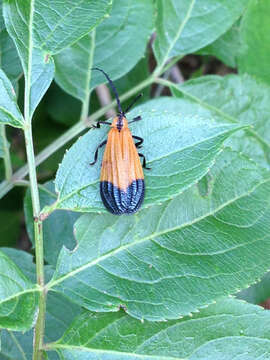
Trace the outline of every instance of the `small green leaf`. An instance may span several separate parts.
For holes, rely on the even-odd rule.
[[[188,81],[181,85],[172,86],[171,89],[174,95],[183,101],[181,105],[185,104],[186,108],[182,110],[206,116],[213,116],[219,121],[223,123],[226,121],[229,123],[248,124],[253,126],[246,133],[240,132],[234,135],[230,138],[229,143],[234,149],[245,153],[263,166],[269,166],[270,154],[270,129],[268,120],[270,115],[269,107],[270,97],[270,87],[259,81],[247,75],[230,75],[223,77],[211,75]],[[188,106],[187,101],[190,103]]]
[[[231,125],[216,124],[213,119],[201,118],[186,116],[165,110],[161,111],[155,111],[155,104],[159,104],[159,100],[145,104],[132,111],[128,117],[131,119],[135,116],[142,115],[143,119],[140,124],[134,123],[131,127],[133,134],[145,138],[143,152],[152,171],[145,171],[146,193],[143,207],[148,207],[176,196],[204,176],[212,165],[216,157],[220,153],[223,142],[234,132],[239,129],[239,126]],[[102,153],[99,154],[99,160],[95,166],[88,165],[92,160],[97,147],[107,136],[108,129],[105,125],[102,129],[90,131],[76,142],[65,156],[63,161],[58,170],[55,184],[58,197],[53,209],[67,209],[84,212],[105,211],[99,193],[99,182]]]
[[[16,127],[23,128],[24,120],[22,115],[17,104],[16,94],[10,81],[2,70],[0,68],[0,123],[7,124]]]
[[[29,116],[31,117],[36,107],[52,81],[54,74],[54,63],[51,55],[55,54],[70,45],[83,36],[96,26],[104,17],[108,15],[111,7],[111,0],[101,0],[97,2],[94,0],[88,0],[74,1],[70,0],[57,2],[52,2],[48,0],[42,2],[31,0],[4,1],[4,16],[7,29],[16,44],[22,64],[26,81],[26,91],[29,98],[29,102],[26,107],[29,108]]]
[[[143,56],[146,48],[147,42],[153,29],[153,4],[152,0],[138,0],[134,1],[116,0],[113,3],[112,13],[108,18],[96,28],[96,34],[89,34],[70,47],[63,51],[55,57],[56,71],[56,81],[66,92],[83,101],[87,96],[91,90],[100,84],[106,82],[105,76],[95,71],[92,74],[91,67],[99,67],[107,72],[113,80],[118,78],[130,71]]]
[[[96,360],[100,359],[123,360],[206,360],[244,359],[249,360],[269,359],[270,353],[269,343],[270,339],[269,332],[270,313],[257,306],[242,303],[234,299],[225,299],[211,306],[192,317],[186,317],[180,320],[161,323],[146,322],[142,323],[122,313],[114,314],[93,314],[86,311],[77,318],[59,341],[49,345],[49,349],[56,349],[63,360],[71,360]]]
[[[62,249],[54,276],[48,287],[62,293],[73,301],[93,311],[117,311],[121,305],[134,317],[153,320],[176,319],[210,303],[221,296],[226,295],[255,282],[269,268],[270,180],[270,173],[238,153],[227,150],[221,153],[211,171],[211,187],[207,195],[201,196],[197,184],[187,190],[182,194],[157,206],[146,209],[133,216],[118,217],[113,215],[102,215],[84,214],[75,225],[75,233],[78,243],[75,250]]]
[[[18,267],[2,252],[0,252],[0,327],[10,329],[8,330],[24,331],[30,329],[33,325],[35,320],[37,308],[37,293],[38,289],[26,278]]]
[[[269,33],[270,29],[269,24],[270,2],[266,0],[263,1],[251,0],[241,23],[240,33],[241,41],[244,43],[238,58],[238,64],[240,72],[254,75],[258,78],[270,84],[270,70],[269,66],[270,60],[270,48]]]
[[[57,211],[48,218],[44,220],[43,225],[44,251],[44,256],[47,262],[52,265],[55,265],[60,251],[63,245],[70,249],[74,248],[76,244],[73,233],[73,226],[79,214],[68,211],[67,212]],[[34,233],[32,204],[30,191],[28,190],[25,197],[24,206],[27,230],[32,243],[34,246]],[[39,191],[41,207],[52,204],[57,198],[54,192],[54,186],[52,181],[40,188],[40,193]]]
[[[231,1],[223,0],[211,1],[213,0],[202,0],[198,1],[194,0],[157,0],[158,14],[156,23],[157,29],[157,38],[154,43],[154,50],[155,56],[160,66],[164,65],[169,58],[178,55],[183,55],[194,52],[216,40],[220,36],[227,31],[243,12],[247,4],[246,0]]]

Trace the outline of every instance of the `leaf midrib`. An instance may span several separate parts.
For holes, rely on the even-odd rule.
[[[232,132],[245,128],[247,126],[243,125],[243,126],[239,125],[239,127],[235,128],[228,129],[221,132],[212,136],[207,137],[201,140],[176,150],[171,152],[164,155],[148,161],[148,164],[158,161],[173,155],[204,143],[210,140],[229,133]],[[101,180],[98,179],[81,187],[68,194],[67,196],[61,198],[61,193],[63,188],[59,191],[59,195],[57,200],[55,204],[54,203],[54,208],[57,209],[59,205],[60,204],[67,200],[81,191],[90,186],[92,186],[96,184]],[[216,128],[223,127],[228,124],[224,124],[222,125],[216,126]]]
[[[150,235],[134,241],[118,248],[102,256],[87,263],[56,279],[52,279],[47,285],[48,289],[52,288],[56,285],[73,276],[83,271],[88,268],[89,268],[114,255],[126,249],[128,249],[138,244],[155,238],[174,231],[180,230],[187,226],[190,226],[214,214],[238,200],[247,196],[253,192],[259,187],[264,184],[270,181],[269,178],[255,185],[255,186],[245,193],[240,196],[233,198],[211,211],[190,221],[175,227],[158,232],[154,233]]]
[[[27,289],[23,291],[19,292],[17,292],[17,293],[10,296],[1,301],[0,302],[0,306],[5,303],[9,301],[17,298],[25,294],[30,293],[41,292],[41,288],[40,290],[37,286],[36,288]]]
[[[163,62],[162,60],[161,63],[158,68],[162,68],[166,62],[168,58],[171,51],[175,45],[177,41],[180,37],[186,25],[186,24],[191,16],[192,11],[196,0],[192,0],[190,4],[189,8],[185,17],[180,25],[175,37],[174,38],[171,42],[169,47],[163,58]],[[171,0],[167,0],[165,1],[169,1]]]

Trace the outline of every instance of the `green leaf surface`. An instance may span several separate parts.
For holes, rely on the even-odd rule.
[[[242,290],[241,292],[237,294],[237,299],[242,299],[250,303],[256,304],[260,304],[264,302],[270,298],[270,272],[268,272],[268,273],[264,275],[262,279],[255,284],[246,289]]]
[[[230,360],[234,359],[253,360],[270,359],[269,343],[270,339],[269,333],[270,313],[257,306],[251,305],[232,299],[224,299],[216,304],[212,305],[191,317],[186,317],[180,320],[161,323],[146,322],[142,323],[126,315],[122,312],[114,314],[93,314],[86,311],[78,317],[58,342],[50,345],[51,349],[57,349],[62,359],[69,360],[73,359],[84,360],[115,360],[131,360],[135,359],[150,360],[207,360]]]
[[[37,35],[33,30],[39,26],[35,22],[37,21],[36,16],[35,0],[28,0],[22,1],[16,0],[14,1],[5,1],[3,7],[5,21],[7,29],[17,48],[22,65],[25,77],[25,91],[27,95],[26,113],[27,117],[32,117],[34,111],[52,81],[54,72],[54,66],[53,61],[49,54],[39,47]]]
[[[154,320],[175,319],[194,311],[222,296],[236,291],[254,282],[266,272],[269,267],[270,185],[270,173],[238,153],[227,150],[221,153],[215,165],[210,170],[211,180],[207,196],[200,194],[200,190],[196,184],[174,199],[144,210],[134,216],[118,217],[109,214],[105,215],[84,214],[75,225],[75,232],[78,244],[72,252],[63,248],[58,261],[57,268],[49,287],[68,296],[71,300],[93,311],[117,311],[121,305],[132,316],[142,319]]]
[[[15,1],[5,1],[4,6],[4,16],[7,29],[16,44],[23,67],[26,80],[26,88],[29,98],[29,116],[31,117],[36,107],[52,81],[54,74],[54,63],[51,55],[55,54],[73,43],[92,29],[109,13],[111,5],[111,0],[101,0],[97,2],[95,0],[57,1],[57,2],[33,0]]]
[[[197,106],[193,110],[197,109],[197,114],[207,116],[214,116],[218,121],[222,122],[248,124],[253,126],[245,135],[242,131],[232,136],[230,143],[234,149],[244,152],[263,166],[268,166],[270,157],[270,124],[268,120],[270,115],[269,107],[270,97],[270,87],[248,75],[230,75],[223,77],[211,75],[188,81],[181,85],[172,86],[171,89],[173,93],[177,98],[182,99],[184,104],[188,101]],[[188,110],[184,109],[181,111],[191,111],[192,107],[190,104]]]
[[[63,51],[55,57],[56,73],[56,81],[64,90],[73,96],[83,101],[88,95],[91,90],[100,84],[106,82],[105,77],[96,71],[92,73],[91,67],[99,67],[108,73],[113,80],[119,78],[131,70],[143,56],[145,51],[147,42],[153,29],[153,4],[152,0],[114,0],[112,10],[111,16],[103,21],[96,29],[96,34],[89,34],[70,47]]]
[[[38,289],[28,280],[17,266],[2,252],[0,252],[0,327],[10,329],[8,330],[24,331],[30,329],[33,325],[35,320],[37,308],[37,293]]]
[[[215,56],[227,65],[233,68],[237,68],[237,57],[240,52],[243,45],[240,38],[240,23],[238,20],[229,30],[215,41],[209,45],[198,51],[198,54],[207,55],[211,55]]]
[[[22,69],[19,57],[15,46],[14,43],[8,34],[8,32],[4,29],[0,31],[0,61],[1,67],[9,79],[13,82],[17,81],[20,76],[22,73]]]
[[[188,116],[182,116],[178,113],[170,112],[170,109],[156,112],[154,106],[159,103],[159,99],[142,105],[131,112],[127,118],[131,119],[135,116],[142,115],[143,121],[131,125],[132,134],[145,138],[143,152],[152,171],[145,171],[146,192],[143,207],[148,207],[174,197],[199,180],[208,170],[212,166],[216,156],[220,153],[223,142],[234,132],[239,129],[239,125],[221,124],[216,124],[213,119],[205,118],[196,118]],[[104,125],[102,129],[92,130],[78,140],[66,154],[62,163],[57,173],[55,185],[58,196],[57,202],[53,205],[54,209],[67,209],[84,212],[105,211],[99,193],[99,182],[102,153],[99,153],[99,159],[95,166],[88,165],[92,160],[97,146],[107,137],[108,127]]]
[[[70,249],[74,248],[76,244],[73,232],[73,226],[79,214],[70,212],[56,211],[43,222],[44,253],[44,257],[49,264],[55,265],[60,251],[63,245]],[[27,230],[32,243],[34,246],[34,232],[32,204],[30,191],[28,189],[24,202],[24,207]],[[39,191],[41,207],[52,204],[56,199],[56,195],[54,191],[54,186],[53,182],[49,182],[41,187]]]
[[[0,68],[0,123],[7,124],[15,127],[19,127],[19,128],[23,127],[24,121],[23,117],[21,113],[17,104],[16,94],[10,81],[2,70]]]
[[[261,1],[251,0],[243,18],[241,24],[240,32],[241,40],[243,43],[243,47],[238,58],[238,63],[240,72],[244,73],[246,72],[253,75],[269,84],[270,84],[270,71],[269,67],[270,59],[270,43],[269,39],[270,27],[269,21],[270,7],[270,2],[266,0]]]
[[[2,247],[1,250],[4,254],[10,258],[23,273],[32,283],[36,283],[36,269],[34,261],[32,255],[25,251],[20,250],[13,248]],[[51,277],[53,269],[51,267],[47,266],[46,265],[47,275],[47,281]]]
[[[50,292],[47,297],[46,319],[45,338],[45,342],[51,342],[60,338],[64,332],[70,325],[74,318],[81,312],[81,308],[62,296],[63,295]],[[13,360],[28,360],[32,358],[33,342],[33,332],[32,330],[25,333],[17,332],[2,330],[2,346],[0,352],[0,360],[12,359]],[[32,282],[36,282],[36,270],[32,255],[23,251],[9,248],[2,248],[1,250],[14,261],[15,261],[17,265]],[[46,282],[52,276],[52,267],[47,265],[46,264],[45,269]],[[49,360],[59,359],[54,353],[50,353]]]
[[[44,339],[46,343],[54,341],[60,338],[70,325],[75,317],[78,316],[81,311],[79,307],[72,303],[62,296],[58,294],[49,293],[47,300],[46,326]],[[25,333],[19,332],[13,332],[5,330],[1,330],[2,346],[0,352],[0,360],[5,360],[9,359],[16,360],[28,360],[32,359],[33,343],[33,332],[32,330]],[[56,353],[49,352],[49,360],[59,359]]]
[[[246,0],[231,1],[223,0],[211,1],[213,0],[202,0],[198,1],[194,0],[157,0],[158,14],[156,22],[157,32],[157,37],[154,43],[154,50],[155,56],[160,66],[162,65],[170,58],[177,55],[183,55],[194,52],[213,42],[230,28],[243,12],[247,4]]]

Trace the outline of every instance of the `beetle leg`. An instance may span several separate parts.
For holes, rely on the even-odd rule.
[[[143,166],[142,164],[143,168],[144,168],[148,170],[152,170],[150,169],[152,168],[146,167],[146,161],[145,157],[142,153],[138,153],[139,156],[143,158]]]
[[[96,149],[94,157],[94,161],[91,163],[90,164],[90,165],[94,165],[97,161],[98,155],[98,150],[102,147],[107,143],[107,140],[104,141],[98,145],[97,149]]]
[[[136,148],[140,148],[144,140],[143,138],[133,135],[132,137],[137,140],[139,141],[135,143]]]
[[[96,125],[95,124],[91,126],[94,128],[100,128],[100,124],[105,124],[110,125],[112,124],[106,121],[98,121]]]

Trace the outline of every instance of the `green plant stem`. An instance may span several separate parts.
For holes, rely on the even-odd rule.
[[[5,177],[7,181],[10,181],[12,177],[12,166],[10,157],[9,146],[6,136],[6,129],[4,124],[1,124],[0,127],[0,136],[2,140],[3,150],[3,157],[5,169]]]
[[[104,115],[107,111],[116,106],[116,100],[104,107],[100,109],[89,117],[84,121],[83,120],[79,122],[72,127],[66,132],[48,146],[43,150],[36,156],[36,166],[37,166],[46,160],[50,156],[72,139],[77,136],[83,131],[92,126],[100,117]],[[0,185],[0,199],[13,188],[16,183],[24,178],[29,172],[28,164],[24,166],[14,173],[10,181],[3,181]],[[123,101],[127,99],[131,96],[135,94],[149,85],[155,81],[154,77],[150,77],[139,84],[121,96],[120,95],[120,100]]]
[[[168,70],[180,60],[183,58],[183,55],[179,55],[174,57],[163,66],[157,66],[153,73],[153,76],[157,78],[158,77],[160,76]]]
[[[25,138],[26,150],[29,172],[30,183],[32,203],[34,223],[35,245],[36,266],[37,282],[43,290],[44,288],[44,265],[43,242],[43,238],[42,223],[39,218],[40,208],[39,194],[38,187],[36,171],[33,143],[31,122],[28,117],[24,130]],[[33,360],[42,360],[42,351],[45,321],[46,294],[44,289],[40,294],[39,303],[39,309],[38,316],[34,332],[34,341]],[[28,116],[27,110],[25,115]]]
[[[44,344],[43,344],[45,325],[46,304],[46,291],[44,288],[43,290],[40,294],[39,301],[39,312],[37,320],[34,331],[34,343],[33,356],[33,360],[42,360],[43,358],[43,349],[42,351]]]
[[[90,48],[87,67],[89,69],[85,80],[85,97],[83,102],[81,114],[80,119],[81,121],[85,121],[85,120],[88,116],[89,110],[89,106],[91,91],[90,87],[92,70],[94,58],[95,42],[96,32],[94,29],[89,35],[88,33],[90,44]]]

